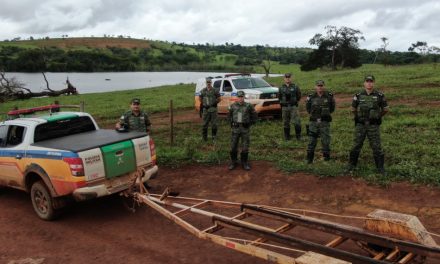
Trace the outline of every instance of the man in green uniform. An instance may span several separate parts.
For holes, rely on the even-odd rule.
[[[297,140],[301,140],[301,122],[298,110],[298,104],[301,98],[301,92],[299,87],[292,82],[292,74],[287,72],[284,76],[284,83],[279,89],[279,99],[282,109],[282,115],[284,131],[284,136],[285,140],[290,140],[290,123],[293,122],[295,127],[295,131]]]
[[[251,170],[248,161],[248,156],[250,140],[250,129],[251,125],[255,124],[257,118],[257,114],[252,104],[244,102],[244,95],[245,95],[243,91],[238,91],[237,93],[238,101],[232,104],[229,109],[228,117],[230,121],[232,130],[231,141],[231,152],[230,150],[231,163],[229,166],[229,170],[233,170],[236,166],[237,162],[238,150],[238,144],[241,137],[241,159],[242,165],[244,170]]]
[[[212,82],[211,78],[206,78],[206,87],[202,89],[199,96],[200,100],[200,110],[202,113],[203,122],[202,135],[204,141],[207,141],[209,123],[211,123],[212,129],[212,139],[215,140],[217,132],[217,114],[218,116],[217,108],[217,104],[221,101],[220,95],[218,91],[212,87]]]
[[[140,99],[136,98],[131,100],[130,110],[126,112],[120,117],[120,121],[114,126],[119,130],[124,129],[128,131],[150,132],[151,124],[148,117],[146,113],[140,109]]]
[[[318,137],[321,137],[322,149],[324,160],[328,161],[330,158],[330,142],[331,138],[330,131],[330,123],[332,120],[331,113],[333,113],[335,109],[335,101],[332,93],[325,91],[325,84],[323,80],[319,80],[315,82],[315,92],[309,95],[306,100],[306,106],[307,112],[310,114],[308,135],[309,133],[309,142],[307,150],[307,161],[309,164],[313,162],[315,148],[317,144]]]
[[[351,171],[356,167],[361,149],[362,149],[363,143],[366,137],[368,138],[370,146],[372,149],[375,162],[378,172],[383,174],[385,173],[384,164],[384,153],[381,146],[380,131],[380,125],[382,121],[382,117],[389,111],[387,102],[385,98],[384,94],[374,89],[375,78],[373,75],[365,76],[364,83],[364,91],[356,94],[355,95],[352,102],[352,111],[355,117],[355,126],[354,145],[350,151],[349,162],[349,166],[348,170]]]

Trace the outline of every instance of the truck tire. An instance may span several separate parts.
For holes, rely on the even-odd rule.
[[[41,219],[48,221],[55,219],[57,215],[57,211],[54,208],[53,199],[49,191],[46,186],[42,180],[33,183],[31,189],[30,195],[34,210]]]

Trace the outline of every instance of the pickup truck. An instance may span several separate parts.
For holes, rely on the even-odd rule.
[[[273,87],[264,80],[260,78],[251,76],[252,75],[242,73],[240,74],[227,74],[223,76],[212,77],[213,88],[218,90],[221,96],[221,100],[217,107],[219,114],[227,114],[229,110],[229,106],[239,99],[237,97],[237,92],[241,91],[245,92],[245,101],[252,104],[259,116],[281,116],[281,108],[278,96],[278,87]],[[206,87],[206,78],[202,78],[197,81],[195,89],[195,110],[200,112],[200,101],[199,96],[202,89]]]
[[[53,220],[69,200],[82,201],[116,193],[126,190],[139,178],[144,182],[157,174],[155,147],[154,142],[148,134],[143,132],[134,132],[120,133],[114,130],[100,129],[91,115],[81,112],[56,112],[34,117],[22,117],[0,122],[0,186],[6,186],[29,192],[35,213],[43,220]]]

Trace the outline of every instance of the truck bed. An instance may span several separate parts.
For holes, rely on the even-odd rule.
[[[75,152],[79,152],[84,151],[91,149],[96,148],[126,140],[143,137],[148,134],[144,132],[132,132],[120,133],[114,130],[104,129],[100,129],[94,131],[86,132],[78,134],[42,141],[32,144],[34,146],[64,150]]]

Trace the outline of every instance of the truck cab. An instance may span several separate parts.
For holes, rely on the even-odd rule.
[[[212,77],[213,88],[218,90],[221,96],[221,102],[217,105],[219,114],[227,114],[230,105],[239,99],[237,97],[237,92],[241,90],[245,92],[245,101],[251,103],[259,116],[268,115],[278,116],[281,115],[281,109],[278,97],[278,87],[273,87],[261,78],[251,76],[250,74],[227,74],[223,76]],[[202,78],[197,81],[195,91],[195,107],[196,111],[200,111],[200,101],[199,96],[202,89],[206,87],[206,78]]]
[[[31,117],[20,117],[14,114],[14,119],[0,122],[0,186],[5,186],[29,192],[35,211],[39,217],[45,220],[51,220],[55,218],[59,209],[65,205],[68,200],[82,201],[116,193],[126,190],[136,181],[145,182],[157,174],[156,156],[154,142],[146,132],[137,132],[119,133],[114,130],[100,129],[90,114],[79,112],[55,112]]]

